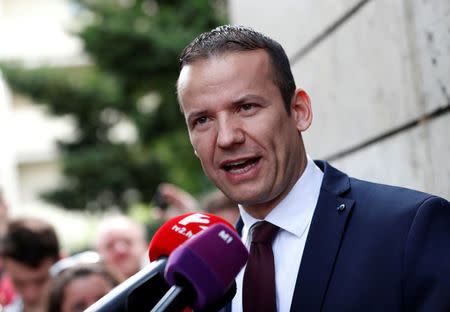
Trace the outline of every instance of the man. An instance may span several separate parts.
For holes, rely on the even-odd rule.
[[[148,258],[147,253],[148,245],[146,241],[146,235],[144,227],[128,217],[123,215],[108,216],[99,224],[97,234],[95,240],[95,248],[108,266],[123,278],[125,279],[137,273]]]
[[[310,126],[312,119],[311,106],[306,92],[296,88],[286,54],[280,45],[268,37],[244,27],[222,26],[199,36],[185,48],[180,59],[181,68],[177,87],[180,106],[185,117],[191,142],[207,177],[230,198],[239,203],[241,217],[236,226],[250,250],[249,262],[236,279],[238,291],[231,305],[233,311],[450,311],[450,203],[444,199],[411,190],[371,183],[351,178],[323,161],[313,161],[307,156],[301,134]],[[263,250],[267,256],[261,260],[253,249]],[[268,233],[267,227],[273,234],[261,238],[261,232]],[[263,246],[269,242],[269,250]]]
[[[59,243],[54,228],[48,223],[39,219],[26,217],[10,221],[8,225],[7,230],[2,242],[1,254],[4,260],[4,266],[7,273],[11,279],[17,294],[21,296],[3,310],[10,312],[41,312],[45,311],[45,304],[50,278],[49,268],[60,258]]]

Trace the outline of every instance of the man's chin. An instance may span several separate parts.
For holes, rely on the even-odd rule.
[[[243,206],[247,206],[260,205],[258,204],[264,203],[264,199],[260,199],[265,197],[264,196],[264,195],[259,194],[262,192],[256,192],[252,189],[247,189],[249,190],[244,190],[237,192],[236,191],[234,195],[233,193],[233,197],[229,196],[231,198],[236,202],[242,205]]]
[[[130,268],[126,267],[128,268],[121,268],[120,270],[120,274],[123,276],[121,277],[125,279],[135,274],[136,272],[137,274],[136,268],[132,267],[134,268]]]

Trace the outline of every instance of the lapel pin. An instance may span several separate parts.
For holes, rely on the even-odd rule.
[[[345,210],[346,206],[345,204],[341,204],[337,207],[337,211],[339,212],[343,212]]]

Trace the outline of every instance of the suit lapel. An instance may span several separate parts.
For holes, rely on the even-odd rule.
[[[311,224],[302,258],[294,292],[293,300],[291,306],[291,311],[320,311],[324,300],[330,278],[332,274],[336,257],[337,257],[345,229],[346,224],[354,203],[352,199],[346,198],[341,195],[349,190],[350,186],[348,177],[344,174],[324,162],[315,162],[324,172],[324,177],[318,201]]]

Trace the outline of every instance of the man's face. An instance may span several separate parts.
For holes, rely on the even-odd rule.
[[[178,91],[180,103],[185,116],[192,145],[202,164],[203,170],[210,180],[230,198],[244,205],[247,211],[255,217],[263,218],[289,191],[301,175],[306,163],[300,131],[306,130],[310,123],[305,123],[304,104],[295,93],[291,105],[292,111],[290,116],[286,110],[279,89],[273,84],[271,64],[267,53],[262,50],[241,52],[231,52],[196,61],[182,68],[178,83]],[[310,107],[307,108],[310,118]]]
[[[126,222],[119,221],[113,226],[112,224],[109,229],[105,229],[99,236],[97,250],[104,259],[105,263],[116,270],[126,278],[136,273],[140,269],[147,247],[144,238],[138,230]]]
[[[50,278],[49,270],[55,261],[49,258],[44,260],[38,268],[34,268],[30,267],[10,258],[6,258],[4,261],[5,268],[12,281],[14,288],[21,297],[24,303],[25,311],[44,311],[45,296],[48,290]]]

